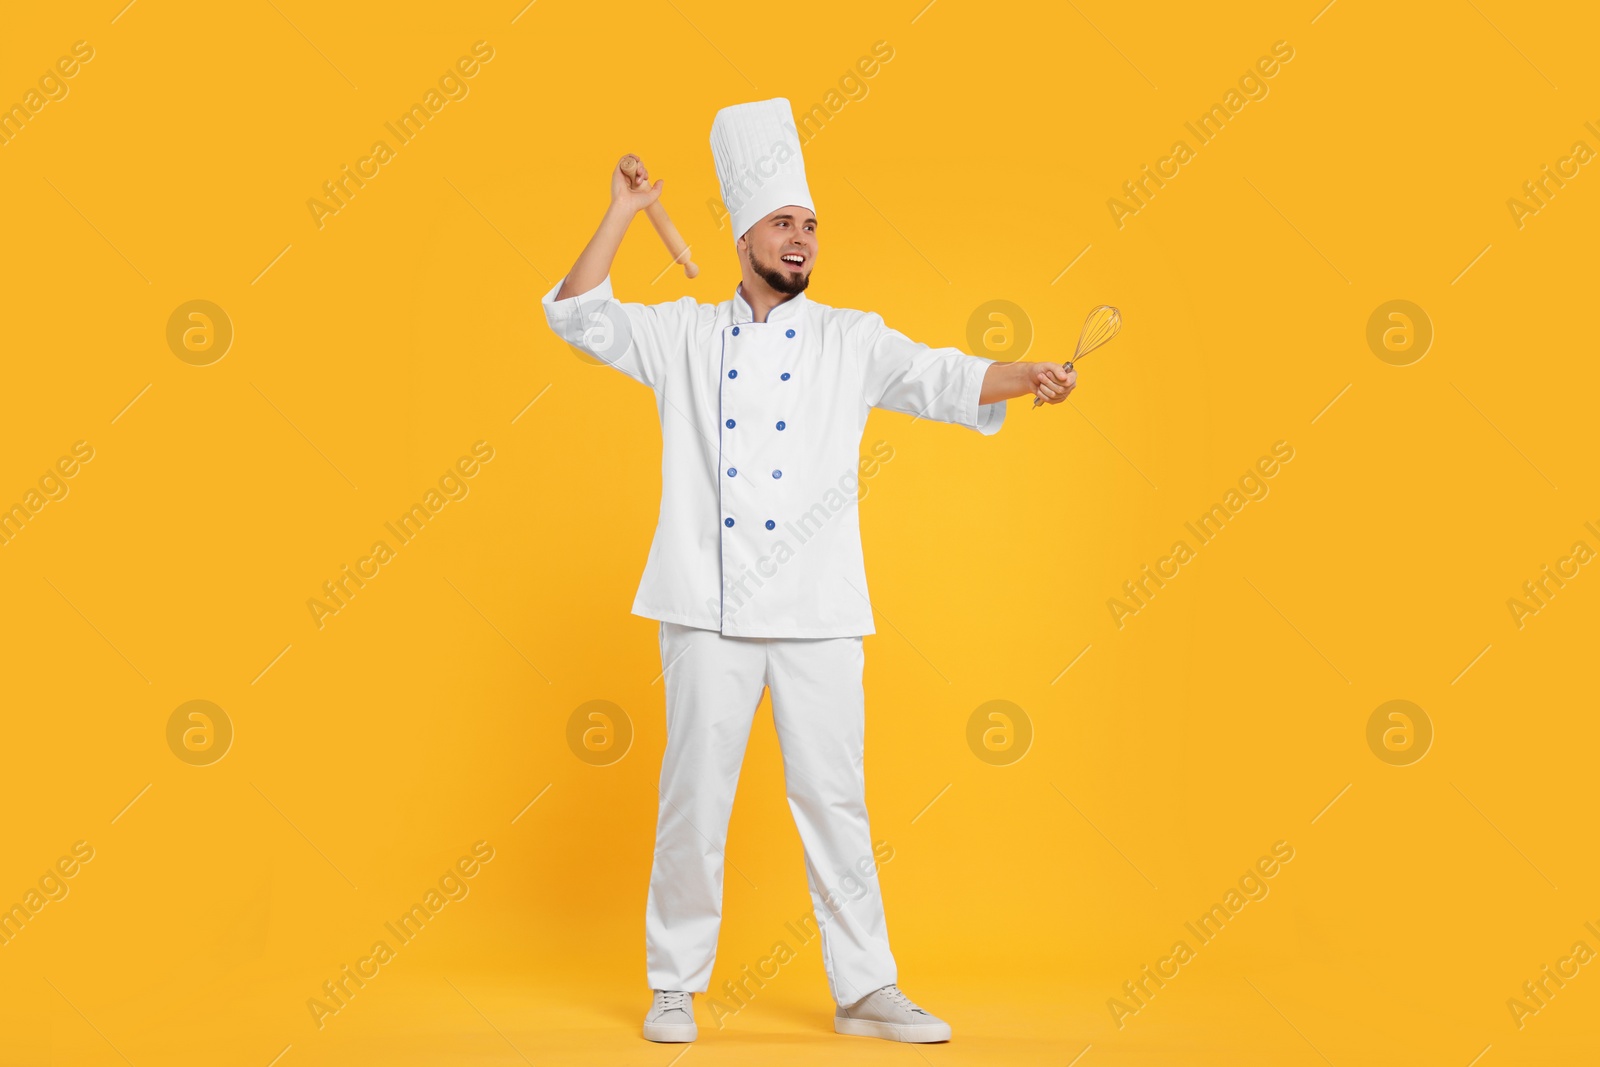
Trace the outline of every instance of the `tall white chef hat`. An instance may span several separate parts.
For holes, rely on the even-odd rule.
[[[720,110],[714,118],[710,141],[723,201],[730,215],[735,240],[744,235],[757,221],[779,208],[792,204],[816,211],[807,184],[800,142],[793,119],[790,102],[784,98],[735,105]]]

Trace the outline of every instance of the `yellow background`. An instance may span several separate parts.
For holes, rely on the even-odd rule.
[[[614,271],[629,300],[727,299],[738,273],[717,223],[707,131],[719,106],[778,95],[809,108],[881,40],[895,53],[806,147],[823,240],[812,295],[874,312],[919,341],[963,345],[974,308],[1005,298],[1032,318],[1035,358],[1065,358],[1091,305],[1120,305],[1124,334],[1086,363],[1070,405],[1033,411],[1017,400],[997,438],[874,412],[865,437],[895,450],[868,487],[861,520],[880,633],[867,639],[869,804],[902,986],[955,1027],[954,1044],[916,1049],[924,1063],[1509,1065],[1592,1062],[1600,1034],[1600,969],[1590,963],[1519,1030],[1505,1003],[1600,924],[1593,785],[1597,576],[1591,563],[1519,630],[1506,602],[1600,523],[1594,444],[1593,257],[1600,189],[1591,163],[1519,230],[1505,202],[1600,124],[1593,12],[1576,3],[1272,4],[713,3],[709,0],[361,5],[102,0],[7,11],[0,102],[18,100],[79,39],[96,54],[0,154],[5,243],[0,503],[18,502],[77,440],[95,455],[0,553],[5,658],[0,904],[18,900],[80,839],[95,856],[0,954],[0,1063],[19,1064],[671,1063],[681,1050],[645,1044],[642,925],[663,733],[655,624],[627,614],[657,513],[660,444],[649,392],[578,357],[547,331],[537,302],[588,239],[621,152],[644,156],[704,272],[688,283],[640,219]],[[766,711],[753,735],[730,835],[726,914],[713,986],[762,958],[810,906]],[[689,1063],[918,1063],[911,1050],[836,1035],[814,941],[719,1032],[705,1009]],[[305,1004],[480,839],[496,850],[470,887],[319,1031]],[[305,604],[480,439],[496,450],[469,488],[320,630]],[[1106,1005],[1279,840],[1296,852],[1255,901],[1120,1030]],[[1120,630],[1106,605],[1279,440],[1296,451],[1256,500]],[[480,39],[495,49],[469,86],[320,230],[306,205]],[[224,708],[237,734],[220,763],[186,766],[165,741],[172,710],[197,698]],[[1367,318],[1393,298],[1423,307],[1437,334],[1425,359],[1392,367],[1367,347]],[[1392,698],[1420,705],[1436,733],[1420,763],[1387,766],[1366,745],[1367,718]],[[236,337],[219,363],[191,367],[167,348],[168,316],[194,298],[223,307]],[[587,700],[615,701],[635,730],[622,760],[595,768],[567,748],[567,717]],[[967,748],[967,718],[995,698],[1021,706],[1035,734],[1023,760],[992,767]],[[1210,145],[1184,131],[1281,39],[1295,54]],[[1106,202],[1182,137],[1196,157],[1119,230]]]

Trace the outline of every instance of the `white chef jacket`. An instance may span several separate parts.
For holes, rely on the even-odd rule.
[[[691,297],[654,305],[617,302],[609,278],[587,293],[558,301],[559,282],[542,299],[549,326],[564,340],[654,389],[662,433],[662,497],[658,523],[632,613],[649,618],[717,631],[731,637],[810,638],[858,636],[875,632],[864,569],[857,513],[859,448],[870,407],[876,406],[994,434],[1004,421],[1005,403],[979,404],[982,379],[992,360],[920,344],[887,327],[878,314],[828,307],[799,294],[771,310],[765,323],[757,323],[740,291],[719,305],[700,304]]]

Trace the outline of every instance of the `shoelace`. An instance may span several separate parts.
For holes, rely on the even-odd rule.
[[[880,990],[894,1003],[909,1010],[923,1014],[928,1014],[912,1001],[895,985],[889,985]]]
[[[686,991],[657,991],[658,1004],[662,1011],[677,1010],[690,1011],[690,994]]]

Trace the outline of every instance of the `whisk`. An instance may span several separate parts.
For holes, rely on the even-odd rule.
[[[1117,335],[1121,326],[1121,316],[1118,308],[1102,304],[1091,311],[1082,328],[1072,360],[1065,364],[1065,369],[1071,372],[1076,362]],[[1036,397],[1033,407],[1039,406],[1045,401],[1040,397]]]

